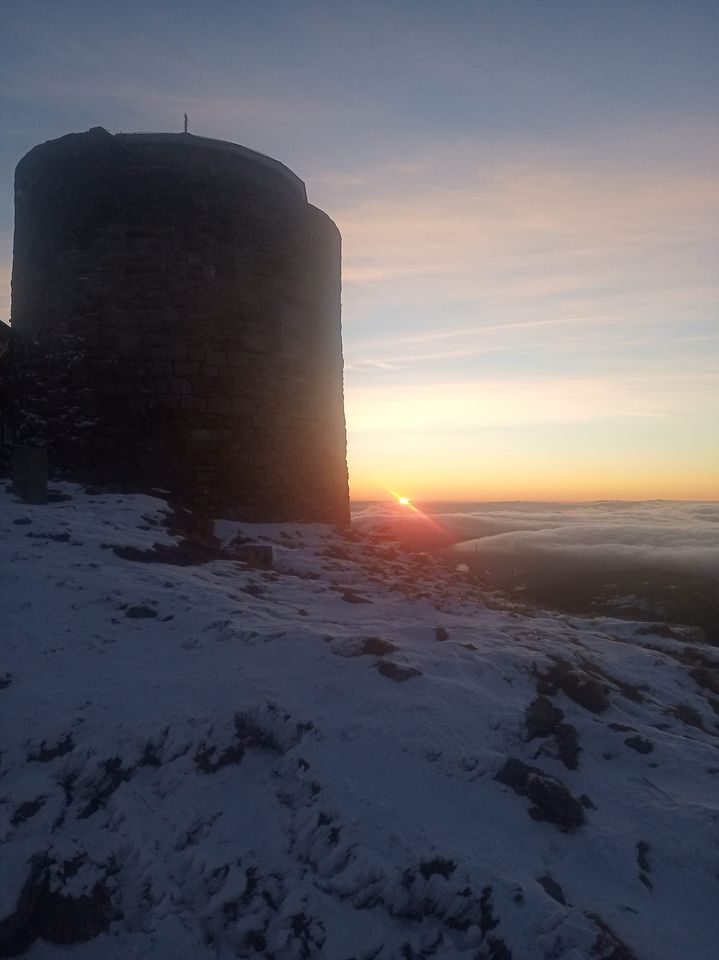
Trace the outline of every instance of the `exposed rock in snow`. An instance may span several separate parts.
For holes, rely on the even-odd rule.
[[[718,650],[627,621],[491,609],[468,580],[369,535],[341,535],[322,525],[255,526],[224,522],[183,539],[194,519],[173,515],[162,499],[87,493],[63,484],[64,498],[33,507],[0,493],[2,636],[0,651],[0,956],[191,960],[238,957],[406,960],[416,958],[679,960],[713,958],[719,934]]]

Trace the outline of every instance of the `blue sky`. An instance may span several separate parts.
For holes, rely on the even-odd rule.
[[[413,497],[719,497],[719,455],[714,435],[719,417],[718,313],[719,5],[707,2],[552,2],[271,2],[134,2],[5,0],[0,11],[0,311],[9,316],[13,167],[36,142],[99,124],[115,131],[179,130],[187,110],[192,132],[239,142],[280,158],[306,180],[310,199],[336,219],[344,238],[344,330],[350,467],[354,494],[364,496],[399,487]]]

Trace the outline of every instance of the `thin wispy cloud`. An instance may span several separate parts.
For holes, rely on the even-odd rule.
[[[699,411],[719,402],[719,372],[701,375],[668,374],[638,377],[525,376],[461,382],[450,379],[383,387],[381,392],[372,387],[353,387],[348,406],[348,424],[352,432],[370,431],[406,434],[414,429],[429,433],[448,424],[454,429],[477,429],[485,426],[588,422],[666,417],[693,410]]]
[[[440,300],[481,299],[494,294],[518,300],[583,291],[601,297],[602,289],[647,287],[656,295],[657,285],[671,292],[674,285],[707,281],[702,257],[696,262],[697,251],[717,237],[717,212],[719,208],[719,178],[699,178],[679,171],[647,181],[646,176],[606,174],[596,170],[578,170],[563,175],[515,170],[478,184],[470,169],[446,186],[442,185],[443,167],[437,163],[433,175],[397,189],[393,181],[372,184],[372,198],[358,198],[354,205],[343,208],[340,197],[335,214],[345,236],[345,280],[349,285],[393,287],[393,303],[413,292],[417,285]]]

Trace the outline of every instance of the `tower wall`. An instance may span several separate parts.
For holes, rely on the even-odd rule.
[[[76,481],[141,489],[162,488],[211,512],[253,520],[348,520],[348,502],[340,318],[340,234],[330,218],[307,203],[303,183],[282,164],[235,145],[184,135],[112,135],[99,128],[39,145],[22,159],[16,171],[16,218],[12,292],[12,389],[16,442],[46,446],[53,474]]]

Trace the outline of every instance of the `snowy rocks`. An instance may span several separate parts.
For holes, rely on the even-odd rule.
[[[576,728],[572,724],[562,723],[564,713],[560,708],[554,707],[549,699],[544,696],[539,696],[530,704],[525,712],[525,739],[529,741],[536,738],[543,738],[552,737],[556,754],[562,761],[568,769],[576,769],[578,765],[578,758],[580,750]],[[541,752],[547,752],[546,746]]]
[[[537,737],[546,737],[553,734],[564,715],[562,710],[553,706],[550,700],[544,696],[539,696],[529,705],[525,713],[525,721],[526,739],[531,740]]]
[[[541,769],[530,766],[515,758],[509,758],[494,778],[499,782],[508,786],[519,795],[528,797],[533,805],[528,812],[536,820],[544,820],[555,824],[561,831],[568,832],[575,830],[583,824],[586,819],[582,803],[571,795],[567,787],[558,780],[544,773]]]
[[[598,714],[606,710],[609,704],[609,686],[586,668],[573,667],[565,658],[553,657],[554,663],[546,672],[538,675],[537,689],[539,693],[553,695],[559,690],[581,706],[593,713]]]

